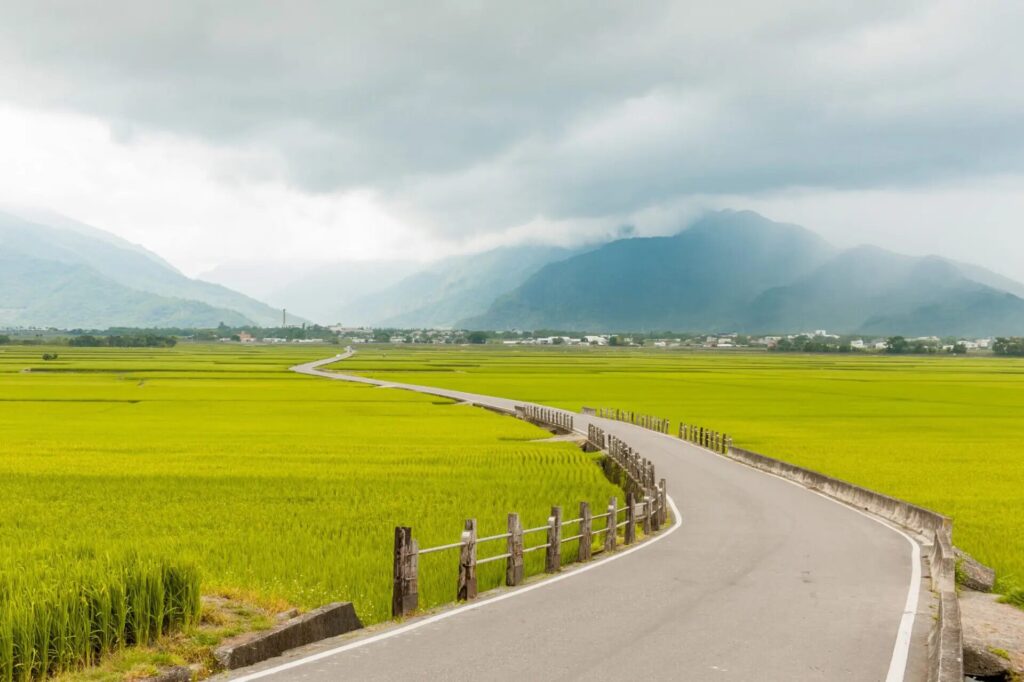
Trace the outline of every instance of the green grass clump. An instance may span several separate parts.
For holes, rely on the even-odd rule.
[[[708,353],[653,349],[614,349],[502,347],[496,346],[449,348],[407,346],[396,348],[367,347],[337,367],[395,381],[421,383],[533,401],[574,410],[582,406],[618,408],[648,414],[699,425],[729,434],[737,445],[819,471],[953,516],[955,543],[997,572],[999,591],[1009,591],[1011,578],[1024,573],[1024,360],[988,357],[902,357],[871,355],[791,355],[760,353]]]
[[[192,567],[131,555],[116,561],[83,557],[70,557],[58,564],[5,566],[0,574],[0,680],[26,682],[94,663],[100,657],[129,645],[150,643],[158,637],[195,622],[200,614],[200,583],[197,571]]]

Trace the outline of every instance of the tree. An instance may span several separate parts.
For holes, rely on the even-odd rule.
[[[1007,356],[1013,356],[1024,357],[1024,338],[1020,337],[998,337],[993,345],[993,351],[996,355]]]
[[[488,334],[483,331],[472,331],[468,333],[467,338],[468,343],[473,344],[485,344],[488,338]]]
[[[74,337],[69,340],[69,345],[73,347],[97,347],[103,345],[103,339],[89,334],[86,334]]]
[[[902,336],[895,336],[887,339],[886,346],[886,352],[892,354],[907,354],[910,350],[910,345],[906,338]]]
[[[957,355],[967,355],[968,350],[965,344],[961,342],[957,342],[959,343],[954,344],[950,352]]]
[[[0,335],[0,345],[6,345],[10,344],[11,340],[9,335]]]

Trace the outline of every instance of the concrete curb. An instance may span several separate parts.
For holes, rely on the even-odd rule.
[[[959,605],[955,583],[955,567],[956,559],[951,539],[952,531],[952,519],[936,512],[823,474],[740,448],[730,447],[725,456],[752,467],[794,482],[899,525],[934,537],[929,560],[932,589],[937,594],[939,606],[936,619],[929,635],[929,682],[960,682],[964,679],[963,666],[963,639]]]
[[[737,447],[731,447],[726,456],[753,467],[799,483],[806,487],[886,519],[906,528],[929,534],[940,531],[950,538],[952,530],[952,519],[922,507],[807,469]]]
[[[929,659],[928,682],[962,682],[964,678],[963,653],[963,639],[958,598],[955,591],[944,591],[939,594],[939,602],[937,618],[929,636]]]
[[[351,602],[338,602],[330,604],[289,620],[267,631],[245,635],[229,640],[215,650],[214,657],[225,669],[231,670],[255,664],[279,655],[287,650],[363,628]]]

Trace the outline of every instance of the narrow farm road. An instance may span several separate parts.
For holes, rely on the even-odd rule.
[[[593,422],[622,439],[654,463],[678,509],[681,523],[657,538],[609,561],[564,573],[561,580],[534,583],[464,607],[352,637],[341,637],[236,673],[235,680],[623,680],[924,680],[931,601],[921,579],[914,583],[914,550],[907,536],[859,512],[803,488],[729,460],[672,437],[614,421],[575,414],[577,431]],[[318,369],[340,357],[293,367],[294,371],[312,376],[407,389],[505,410],[524,402],[345,375]],[[918,603],[916,618],[904,617],[907,604]]]

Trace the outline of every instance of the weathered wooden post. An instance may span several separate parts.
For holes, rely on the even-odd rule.
[[[418,544],[412,537],[412,531],[410,527],[395,527],[392,617],[401,617],[414,612],[418,606]]]
[[[590,507],[588,502],[581,502],[579,507],[580,525],[580,537],[578,548],[578,561],[583,562],[591,559],[592,549],[592,520]]]
[[[611,497],[607,511],[608,512],[607,521],[607,531],[605,535],[605,549],[608,553],[614,551],[616,543],[617,523],[617,497]]]
[[[507,552],[509,556],[506,563],[506,585],[513,586],[520,585],[524,577],[523,532],[518,513],[508,513],[508,525]]]
[[[636,522],[635,513],[635,498],[633,492],[627,493],[627,501],[626,522],[624,538],[624,544],[629,545],[633,544],[635,540],[635,526]]]
[[[651,527],[654,532],[659,532],[661,527],[660,516],[660,498],[656,487],[652,492],[651,506],[649,507]]]
[[[475,519],[470,519],[465,522],[465,529],[462,534],[461,539],[462,544],[460,558],[460,566],[457,591],[457,600],[462,601],[473,599],[477,596],[476,555],[477,524]]]
[[[732,449],[733,445],[733,440],[731,436],[727,436],[726,438],[725,451],[726,455]]]
[[[554,573],[560,571],[561,557],[561,535],[562,507],[556,506],[551,509],[551,515],[548,520],[549,524],[547,535],[546,570],[547,573]]]
[[[663,477],[659,483],[659,498],[660,496],[659,508],[660,524],[663,524],[667,522],[667,515],[668,507],[666,485],[666,481]]]
[[[652,498],[649,496],[644,496],[644,511],[642,521],[642,527],[645,535],[651,535],[651,518],[653,505],[652,504]]]

